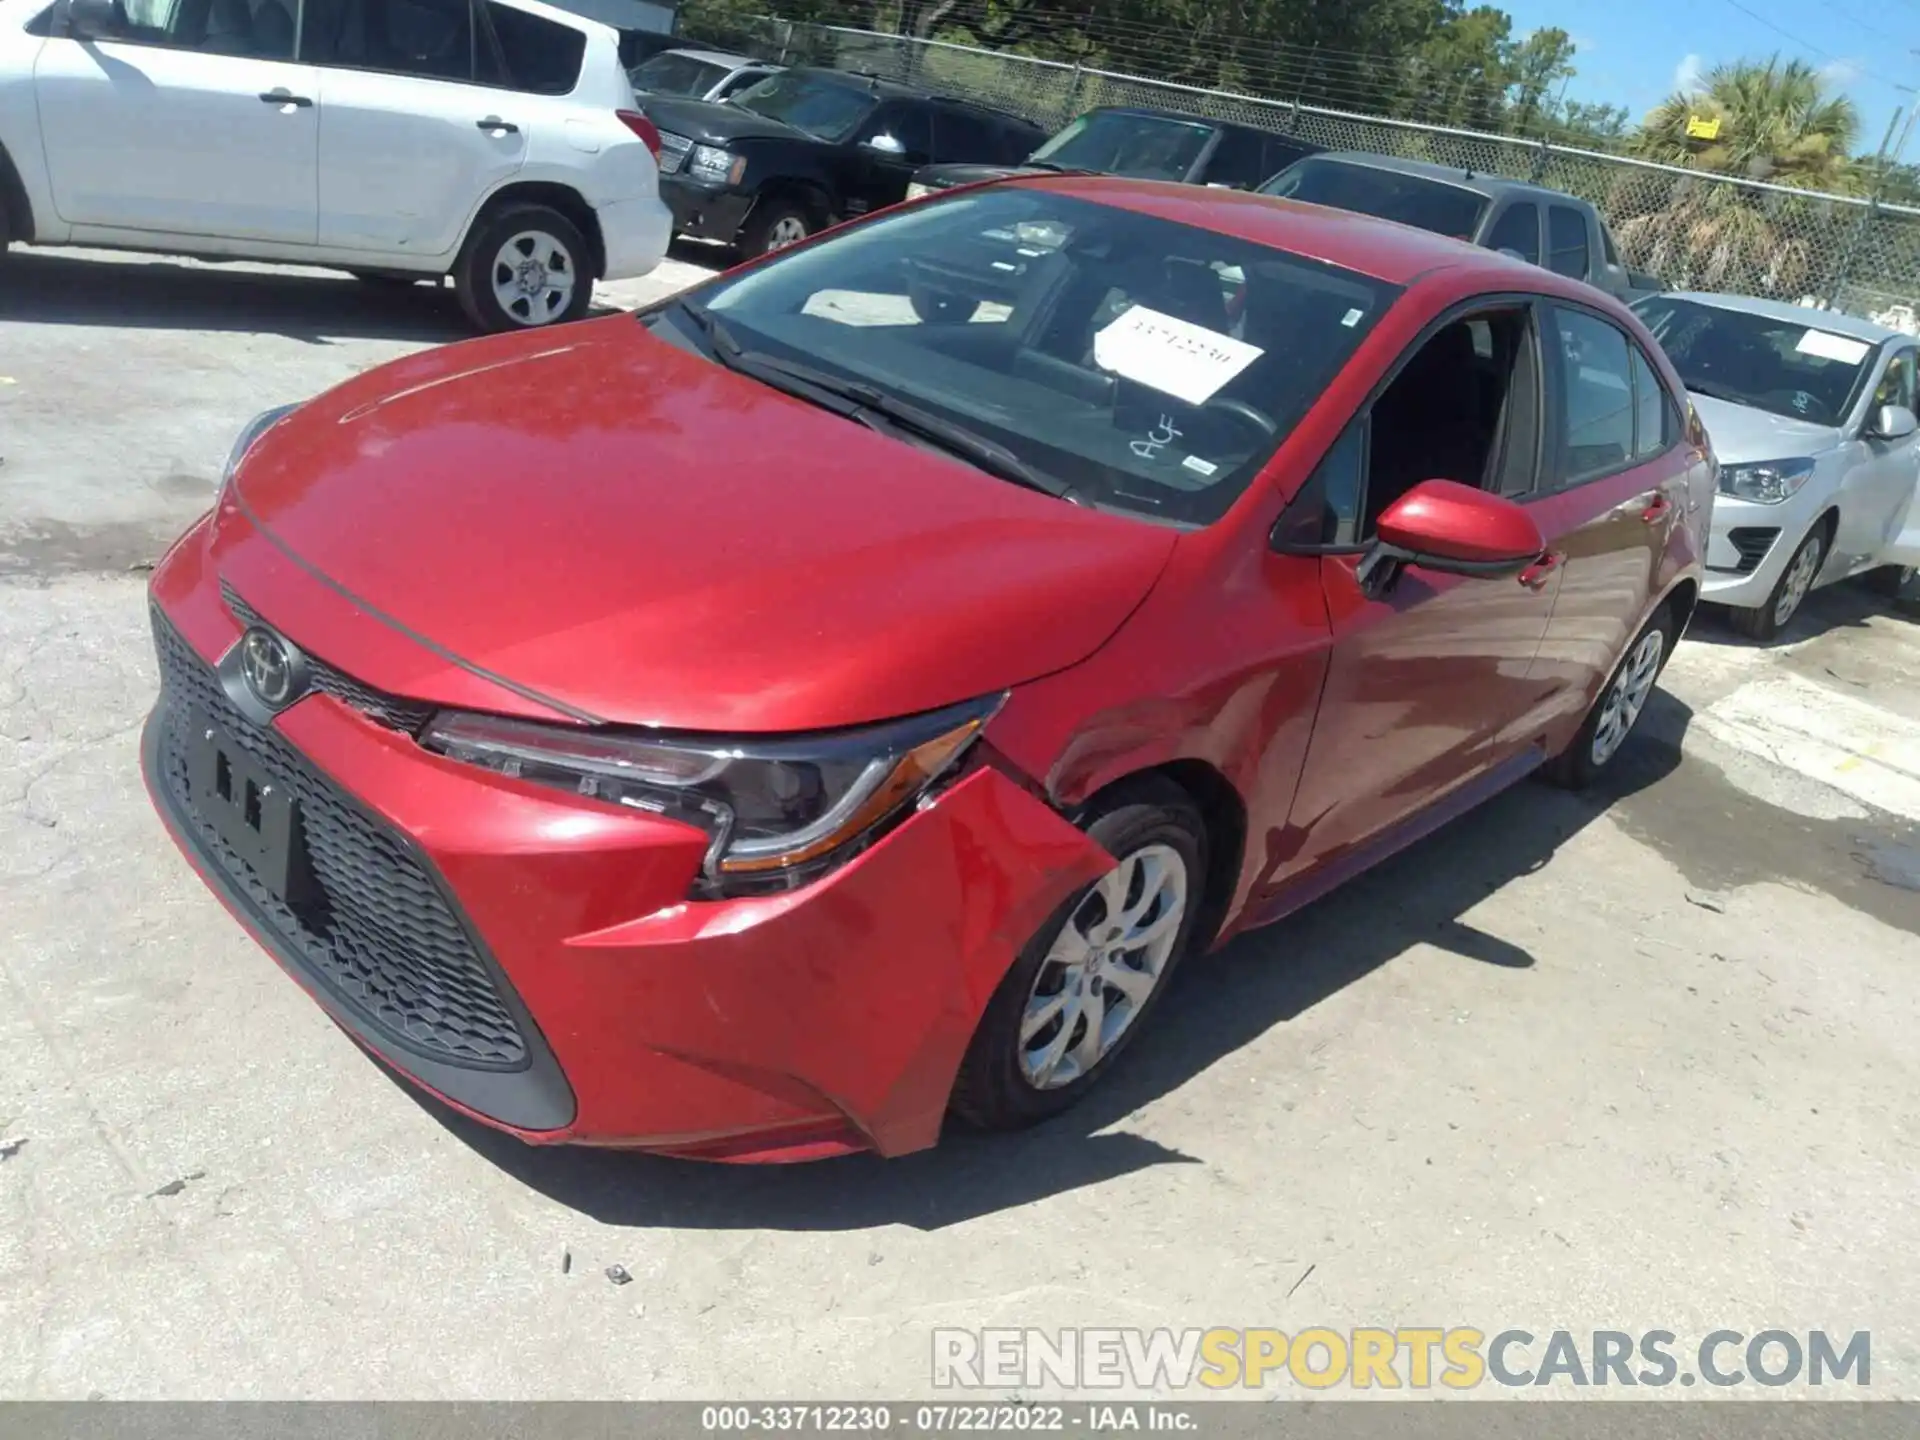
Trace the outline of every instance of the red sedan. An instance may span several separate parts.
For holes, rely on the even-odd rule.
[[[215,509],[171,549],[151,581],[162,689],[143,742],[149,792],[176,841],[233,913],[359,1044],[463,1112],[534,1142],[589,1142],[719,1159],[792,1159],[933,1145],[948,1114],[991,1128],[1026,1125],[1071,1105],[1140,1033],[1180,958],[1277,918],[1539,767],[1581,785],[1613,761],[1695,605],[1714,463],[1671,366],[1631,313],[1578,282],[1415,230],[1257,195],[1056,176],[987,185],[897,208],[718,278],[643,313],[419,353],[251,424],[235,446]]]

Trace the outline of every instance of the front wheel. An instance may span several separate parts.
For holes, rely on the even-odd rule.
[[[1770,642],[1789,624],[1812,589],[1827,556],[1827,526],[1819,523],[1800,543],[1763,605],[1752,609],[1738,608],[1731,611],[1731,623],[1736,631],[1755,641]]]
[[[742,229],[738,242],[738,248],[743,258],[750,259],[800,243],[813,233],[813,224],[807,209],[797,201],[775,198],[757,202]]]
[[[1207,842],[1205,824],[1185,792],[1168,780],[1146,777],[1114,788],[1083,825],[1089,836],[1116,858],[1116,867],[1058,908],[1013,963],[984,1010],[960,1069],[951,1103],[955,1115],[981,1128],[1003,1130],[1028,1126],[1069,1108],[1097,1083],[1144,1024],[1192,940],[1203,897]]]
[[[576,225],[559,211],[540,205],[511,206],[477,226],[455,269],[456,290],[463,309],[476,326],[487,333],[527,329],[576,320],[585,314],[591,301],[593,278],[587,260],[588,244]]]
[[[1594,703],[1573,742],[1548,766],[1548,777],[1571,790],[1588,788],[1612,765],[1643,712],[1674,643],[1675,626],[1669,609],[1663,605],[1634,639]]]

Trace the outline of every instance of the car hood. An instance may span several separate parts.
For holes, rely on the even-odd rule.
[[[662,131],[682,135],[699,142],[722,143],[745,139],[783,139],[820,143],[813,137],[789,125],[757,115],[732,104],[678,97],[645,94],[637,97],[641,110]]]
[[[1689,391],[1689,397],[1708,432],[1715,456],[1723,464],[1816,456],[1836,446],[1840,440],[1839,428],[1792,419],[1746,405]]]
[[[653,337],[627,315],[558,330],[457,344],[379,367],[308,403],[256,442],[234,480],[249,521],[366,611],[551,704],[603,720],[692,730],[787,731],[832,728],[934,709],[1069,667],[1101,647],[1148,593],[1176,543],[1175,531],[1062,502],[850,423]],[[351,673],[351,656],[326,657]]]

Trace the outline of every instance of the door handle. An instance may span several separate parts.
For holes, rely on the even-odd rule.
[[[1565,557],[1563,553],[1548,551],[1531,565],[1520,573],[1518,579],[1520,583],[1535,591],[1543,590],[1552,575],[1564,561]]]
[[[1640,518],[1644,523],[1653,524],[1666,517],[1672,508],[1672,501],[1665,491],[1655,493],[1640,513]]]
[[[313,100],[309,97],[294,94],[284,88],[278,88],[271,91],[259,93],[258,98],[261,102],[278,106],[291,106],[297,108],[307,108],[313,105]]]
[[[475,122],[477,127],[486,131],[504,134],[516,134],[519,130],[518,126],[497,116],[491,116]]]

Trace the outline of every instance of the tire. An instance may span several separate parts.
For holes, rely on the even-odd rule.
[[[1875,593],[1888,598],[1899,598],[1919,572],[1916,567],[1891,565],[1879,567],[1868,572],[1861,577],[1862,584]]]
[[[960,1067],[951,1100],[953,1114],[979,1129],[1011,1130],[1035,1124],[1071,1107],[1104,1077],[1151,1016],[1181,958],[1194,942],[1194,930],[1204,899],[1208,839],[1203,818],[1185,792],[1165,778],[1144,777],[1115,786],[1081,821],[1083,830],[1121,861],[1107,876],[1075,893],[1049,917],[1012,965],[987,1004]],[[1142,933],[1155,932],[1151,943],[1123,951],[1092,950],[1090,957],[1106,976],[1119,972],[1137,977],[1132,998],[1118,986],[1054,960],[1055,945],[1069,929],[1105,936],[1114,886],[1123,882],[1136,887],[1124,900],[1140,903],[1142,881],[1159,888],[1160,895],[1135,921]],[[1082,1048],[1088,1033],[1087,999],[1096,995],[1107,1021],[1126,1015],[1105,1045]],[[1022,1041],[1029,1008],[1056,999],[1061,1003]],[[1176,892],[1180,910],[1168,940],[1163,930]],[[1091,989],[1077,989],[1077,975],[1092,980]]]
[[[588,243],[577,226],[565,215],[547,205],[513,205],[477,223],[454,269],[455,286],[462,308],[477,328],[490,333],[537,328],[581,319],[591,304],[593,284]],[[534,266],[516,275],[517,266]]]
[[[1730,611],[1730,623],[1737,632],[1757,642],[1772,642],[1797,614],[1827,558],[1829,528],[1824,521],[1817,524],[1801,541],[1763,605],[1757,608],[1736,608]],[[1803,585],[1796,579],[1802,566],[1812,567]]]
[[[738,250],[744,259],[755,259],[774,250],[786,248],[809,237],[819,228],[807,207],[799,200],[782,197],[773,197],[756,202],[739,235]]]
[[[981,308],[981,302],[947,292],[915,288],[909,295],[911,305],[916,315],[922,322],[931,324],[950,323],[963,323],[971,321]]]
[[[1573,742],[1546,767],[1546,777],[1565,788],[1578,791],[1590,787],[1612,766],[1625,746],[1673,649],[1676,628],[1670,609],[1664,604],[1637,634],[1597,696]]]

